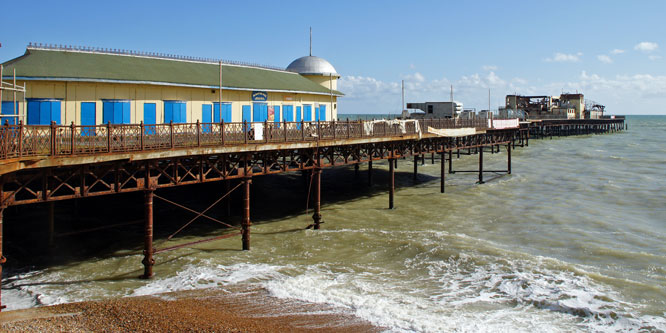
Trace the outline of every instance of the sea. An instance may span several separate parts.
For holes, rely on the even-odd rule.
[[[136,278],[142,273],[142,230],[140,224],[55,239],[54,250],[38,256],[59,259],[44,262],[18,255],[28,242],[5,245],[5,254],[13,263],[4,266],[1,301],[11,310],[70,302],[210,288],[259,287],[275,298],[329,305],[342,313],[350,313],[390,332],[666,332],[666,116],[628,116],[626,132],[529,140],[529,147],[517,147],[512,153],[512,174],[486,173],[484,184],[477,184],[477,173],[446,174],[446,193],[440,193],[440,161],[427,154],[424,165],[419,161],[417,182],[413,182],[413,159],[397,160],[395,209],[388,209],[388,163],[374,163],[372,186],[368,184],[366,163],[357,174],[352,166],[324,169],[322,176],[322,230],[305,229],[312,221],[308,179],[299,173],[254,177],[251,193],[251,251],[242,251],[239,236],[156,254],[155,277],[149,281]],[[156,199],[155,242],[157,249],[230,232],[207,220],[198,220],[170,241],[165,238],[193,216]],[[202,210],[224,193],[220,184],[191,190],[191,195],[178,197],[176,190],[156,193]],[[508,156],[504,147],[500,153],[483,155],[486,170],[505,170]],[[454,155],[453,170],[475,170],[479,164],[477,155]],[[122,223],[141,216],[142,196],[136,195],[136,206],[115,222]],[[83,201],[79,204],[101,212],[115,198],[108,197],[100,201]],[[65,231],[58,221],[67,219],[69,207],[56,206],[56,231]],[[5,217],[5,228],[12,229],[12,216],[31,214],[27,208]],[[223,208],[214,208],[210,214],[223,217]],[[238,213],[228,221],[238,223]],[[236,210],[241,201],[235,201],[232,208]]]

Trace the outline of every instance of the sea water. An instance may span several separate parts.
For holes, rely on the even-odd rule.
[[[135,278],[142,272],[140,244],[107,254],[34,269],[13,269],[3,275],[3,304],[14,309],[76,301],[153,294],[171,291],[236,286],[260,286],[276,297],[332,305],[394,332],[487,331],[533,332],[610,331],[665,331],[666,323],[666,116],[629,116],[627,122],[630,130],[620,133],[532,140],[529,146],[513,151],[512,175],[486,174],[486,184],[478,185],[475,173],[447,174],[445,194],[439,193],[439,160],[419,165],[417,184],[412,184],[413,161],[399,159],[396,180],[395,210],[388,210],[388,164],[374,163],[373,185],[368,187],[365,164],[357,176],[351,166],[324,170],[322,178],[322,230],[306,230],[312,211],[305,211],[307,187],[299,174],[256,177],[252,186],[252,250],[241,251],[238,236],[156,255],[155,277],[149,281]],[[507,156],[504,147],[500,154],[484,153],[484,164],[487,170],[504,170]],[[453,162],[454,170],[475,170],[478,155],[463,156]],[[211,236],[189,234],[173,242],[157,236],[156,244],[158,248]],[[156,233],[161,228],[160,219],[155,220]]]

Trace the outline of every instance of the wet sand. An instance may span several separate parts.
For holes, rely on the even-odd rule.
[[[325,305],[313,304],[290,300],[284,300],[269,296],[265,290],[257,288],[241,290],[209,289],[168,293],[148,296],[132,297],[64,304],[0,313],[0,330],[11,332],[118,332],[122,331],[163,332],[191,331],[214,332],[379,332],[381,329],[340,309]]]

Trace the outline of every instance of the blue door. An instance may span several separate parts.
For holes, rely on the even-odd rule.
[[[319,106],[316,106],[314,111],[315,115],[315,121],[319,121],[320,111],[320,110]]]
[[[18,108],[18,101],[15,105],[12,101],[4,101],[1,105],[2,110],[1,111],[2,115],[14,115],[18,114],[16,112]],[[3,126],[6,122],[11,125],[15,125],[18,118],[14,117],[2,117],[2,124]]]
[[[268,107],[266,103],[253,103],[253,117],[252,121],[255,122],[263,122],[267,120],[268,116]]]
[[[285,105],[283,108],[284,113],[283,117],[284,121],[288,122],[292,122],[294,121],[293,106],[291,105]]]
[[[143,116],[144,130],[145,134],[155,134],[156,129],[154,125],[156,124],[156,103],[144,103],[144,118]]]
[[[320,105],[319,110],[319,115],[318,120],[321,121],[326,121],[326,105]]]
[[[243,105],[242,108],[242,121],[249,123],[252,121],[251,115],[252,117],[251,106],[249,105]],[[249,131],[250,125],[251,124],[247,124],[247,126],[245,129],[245,131]]]
[[[219,102],[214,104],[213,120],[215,123],[219,123],[222,121],[227,122],[231,122],[231,104],[229,103],[222,103],[221,106],[221,110]]]
[[[208,104],[203,104],[202,107],[202,115],[201,119],[202,125],[202,132],[205,133],[210,133],[211,131],[211,123],[213,122],[212,115],[212,105]]]
[[[52,121],[60,125],[61,115],[61,103],[59,100],[37,99],[28,99],[27,122],[28,125],[49,125]]]
[[[95,136],[95,130],[96,120],[96,102],[81,102],[81,112],[80,116],[81,120],[81,126],[92,126],[90,127],[83,127],[81,130],[81,136]]]
[[[179,101],[164,101],[164,123],[171,123],[169,122],[178,123],[185,123],[187,119],[186,114],[186,103]]]
[[[312,106],[310,105],[303,105],[303,112],[304,110],[303,120],[307,122],[311,122],[312,120]]]

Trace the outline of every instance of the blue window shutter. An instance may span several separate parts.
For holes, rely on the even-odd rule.
[[[186,103],[181,103],[180,106],[180,123],[186,123],[187,121]]]
[[[123,115],[122,104],[118,102],[112,102],[113,108],[113,118],[112,123],[115,124],[122,124],[122,117]]]
[[[39,103],[39,110],[40,108],[38,124],[42,125],[46,125],[50,124],[51,112],[51,106],[49,102],[41,101]]]
[[[122,123],[125,124],[130,124],[131,122],[131,107],[130,102],[121,102],[122,106]]]
[[[226,122],[231,122],[232,120],[232,116],[231,112],[232,112],[231,108],[231,104],[223,104],[222,107],[222,119]]]
[[[292,122],[293,120],[293,106],[291,105],[286,105],[282,108],[284,109],[283,112],[284,112],[283,119],[288,122]]]
[[[275,106],[274,109],[274,121],[276,122],[280,122],[282,121],[281,116],[281,107],[279,106]]]
[[[173,119],[173,103],[171,102],[164,102],[164,123],[170,123]]]
[[[320,105],[320,113],[319,120],[322,121],[326,121],[326,106],[324,105]]]
[[[242,121],[251,122],[252,117],[251,112],[251,106],[249,105],[243,105],[242,108]]]
[[[39,123],[40,109],[40,102],[36,101],[28,101],[27,114],[27,124],[30,125],[38,125]]]
[[[113,103],[111,102],[105,102],[107,101],[103,102],[103,123],[106,124],[110,122],[113,123]]]
[[[221,122],[220,118],[221,112],[219,103],[214,103],[213,108],[213,115],[212,122],[217,123]]]
[[[296,117],[295,121],[299,122],[303,119],[302,116],[302,108],[301,106],[297,106],[296,109]]]
[[[59,125],[61,124],[61,102],[59,101],[52,101],[50,102],[45,102],[49,104],[50,104],[50,108],[51,112],[49,119],[49,123],[52,121]]]

